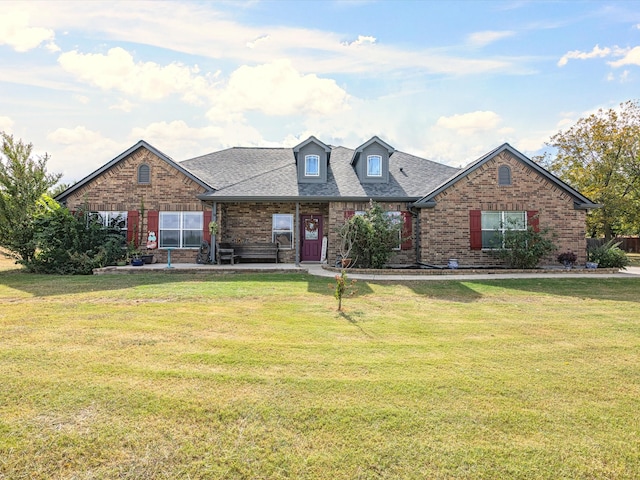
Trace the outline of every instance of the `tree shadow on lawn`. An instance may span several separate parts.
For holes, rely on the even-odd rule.
[[[156,273],[89,276],[38,275],[16,270],[0,273],[0,284],[15,290],[22,291],[36,297],[42,297],[104,291],[118,291],[141,286],[183,283],[222,282],[243,284],[249,282],[268,283],[277,284],[283,282],[305,282],[307,291],[329,297],[333,296],[333,290],[330,286],[335,286],[335,280],[331,277],[317,277],[302,273],[248,273],[224,274]],[[585,298],[631,302],[640,302],[639,290],[640,279],[628,279],[594,278],[549,279],[471,280],[457,281],[453,280],[395,281],[371,281],[359,280],[355,285],[358,297],[375,294],[371,285],[383,285],[409,289],[419,296],[454,302],[472,303],[484,297],[482,291],[488,288],[495,289],[515,290],[581,299]]]
[[[423,281],[385,282],[401,285],[412,290],[415,294],[441,300],[469,303],[479,300],[484,296],[482,291],[488,288],[493,289],[515,290],[553,296],[569,297],[579,299],[608,300],[630,302],[640,302],[640,297],[637,293],[640,289],[640,278],[621,279],[617,278],[599,278],[595,275],[591,278],[540,278],[487,280],[439,281]]]

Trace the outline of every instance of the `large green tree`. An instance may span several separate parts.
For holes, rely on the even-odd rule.
[[[46,202],[42,201],[47,191],[57,183],[62,174],[51,174],[47,172],[46,165],[50,157],[46,154],[35,159],[32,156],[33,145],[15,139],[4,132],[0,132],[2,142],[0,158],[0,245],[6,249],[18,259],[24,262],[32,260],[34,256],[36,247],[35,238],[35,219],[42,208],[46,208]]]
[[[636,101],[627,101],[614,109],[602,110],[580,119],[572,127],[553,136],[547,144],[555,149],[555,155],[547,155],[541,159],[545,167],[595,202],[604,205],[601,209],[593,210],[587,218],[587,228],[590,236],[603,236],[608,239],[616,235],[640,233],[640,104]]]

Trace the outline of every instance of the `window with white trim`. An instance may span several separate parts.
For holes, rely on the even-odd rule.
[[[504,247],[504,236],[507,231],[512,230],[526,230],[527,226],[526,212],[522,211],[481,211],[482,245],[482,249],[498,249]]]
[[[278,243],[281,249],[292,249],[294,244],[293,214],[273,214],[272,221],[272,243]]]
[[[97,211],[95,212],[91,212],[92,218],[99,222],[105,227],[117,230],[126,238],[127,234],[127,211]]]
[[[159,248],[199,248],[203,239],[203,212],[159,212]]]
[[[305,155],[305,176],[312,177],[318,177],[320,174],[320,159],[318,155]]]
[[[382,177],[382,157],[379,155],[368,155],[367,158],[367,176],[372,177]]]
[[[392,225],[397,226],[397,231],[398,235],[397,244],[393,246],[393,250],[401,250],[402,240],[403,220],[402,213],[398,211],[387,211],[386,214],[390,220]]]

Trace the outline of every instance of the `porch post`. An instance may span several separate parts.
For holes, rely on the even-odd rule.
[[[216,235],[212,235],[210,253],[210,260],[213,265],[216,261],[216,238],[217,232]],[[212,220],[218,224],[218,228],[219,230],[219,225],[217,217],[217,202],[214,201],[212,204]]]
[[[296,239],[295,246],[295,265],[298,266],[300,265],[300,246],[301,240],[300,242],[301,231],[299,223],[300,221],[300,203],[296,201],[296,209],[295,220],[294,225],[295,231],[294,235]]]

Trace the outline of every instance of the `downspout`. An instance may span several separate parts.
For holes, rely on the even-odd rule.
[[[296,201],[296,212],[294,226],[295,230],[294,231],[294,235],[296,239],[295,246],[295,265],[300,267],[300,240],[301,232],[299,223],[300,221],[300,203]]]

